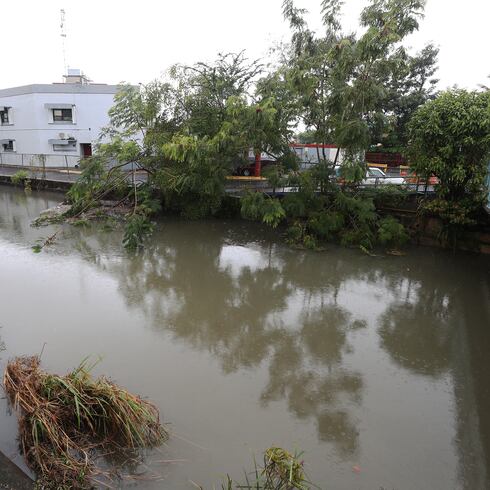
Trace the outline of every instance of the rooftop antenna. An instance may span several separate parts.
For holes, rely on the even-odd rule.
[[[64,68],[64,72],[65,76],[68,72],[67,70],[66,53],[66,45],[65,47],[66,40],[67,34],[66,36],[65,23],[65,10],[61,8],[60,13],[60,31],[61,31],[60,35],[62,39],[62,49]]]

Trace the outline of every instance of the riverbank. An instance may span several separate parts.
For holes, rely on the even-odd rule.
[[[408,201],[394,208],[390,205],[378,207],[377,211],[382,215],[392,216],[399,220],[410,231],[410,241],[416,245],[440,248],[446,248],[441,239],[444,229],[442,221],[436,217],[417,213],[420,196],[412,195]],[[452,248],[483,254],[490,254],[490,216],[482,211],[480,218],[480,225],[472,227],[460,235],[456,244]],[[47,190],[62,193],[66,193],[74,182],[44,179],[33,182],[32,187],[36,190]],[[239,208],[232,210],[228,205],[217,216],[225,217],[240,216]],[[0,184],[9,185],[14,185],[11,180],[11,176],[0,175]]]
[[[31,181],[33,189],[38,190],[46,190],[66,193],[70,189],[73,184],[73,182],[66,181],[62,180],[58,180],[53,178],[47,178],[43,179],[32,179]],[[0,184],[5,185],[14,185],[12,181],[11,175],[0,175]]]

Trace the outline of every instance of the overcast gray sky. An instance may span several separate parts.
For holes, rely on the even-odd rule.
[[[65,8],[67,37],[66,48],[68,66],[80,68],[96,82],[113,83],[121,82],[144,83],[158,76],[173,63],[190,63],[202,60],[212,60],[218,52],[227,52],[245,49],[251,58],[265,57],[272,43],[289,40],[288,28],[281,15],[282,0],[86,0],[79,2],[67,0],[2,0],[2,47],[3,61],[0,73],[0,88],[35,83],[46,83],[61,81],[63,62],[60,32],[60,9]],[[474,88],[480,83],[490,83],[490,0],[428,0],[425,19],[419,32],[408,38],[408,44],[418,49],[431,40],[440,47],[439,68],[440,88],[456,84],[462,87]],[[347,0],[344,10],[344,24],[350,30],[355,29],[360,10],[367,0]],[[319,0],[297,0],[297,4],[310,10],[309,18],[314,28],[319,28]]]

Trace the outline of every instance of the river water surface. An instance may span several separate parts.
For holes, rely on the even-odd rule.
[[[139,488],[192,489],[195,482],[207,489],[218,488],[226,472],[239,479],[264,449],[274,444],[293,450],[302,450],[308,476],[322,488],[337,490],[490,489],[490,263],[488,258],[469,255],[454,255],[433,249],[410,249],[404,257],[369,257],[357,251],[333,247],[325,252],[291,250],[267,229],[245,222],[163,220],[144,251],[135,256],[122,251],[120,231],[105,231],[99,226],[84,228],[64,226],[57,243],[37,255],[30,248],[55,228],[33,229],[29,224],[43,210],[62,200],[60,194],[30,193],[3,186],[0,190],[0,338],[6,349],[0,355],[2,372],[7,358],[41,352],[44,368],[61,373],[73,368],[87,355],[103,356],[95,371],[154,401],[173,432],[167,446],[146,455],[151,474],[162,477],[158,482],[138,480],[128,484]],[[0,449],[22,467],[16,441],[16,421],[3,398],[0,402]]]

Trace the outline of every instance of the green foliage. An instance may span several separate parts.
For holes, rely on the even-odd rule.
[[[219,209],[216,213],[214,217],[221,219],[233,219],[241,217],[241,200],[235,196],[229,195],[227,194],[223,200]]]
[[[312,250],[316,249],[317,245],[317,242],[314,236],[313,235],[305,234],[303,237],[303,245],[307,248]]]
[[[237,164],[247,162],[249,149],[258,152],[266,151],[278,154],[283,152],[286,161],[290,154],[287,144],[288,126],[281,123],[280,108],[272,94],[259,96],[254,100],[252,90],[255,79],[262,72],[262,66],[255,61],[249,62],[243,53],[220,55],[213,64],[199,63],[192,66],[175,66],[170,69],[167,82],[155,82],[139,87],[124,86],[116,98],[116,105],[110,110],[111,126],[104,132],[111,137],[111,144],[99,145],[98,154],[122,162],[135,162],[150,173],[150,183],[161,192],[167,209],[179,212],[187,218],[201,218],[218,212],[225,196],[225,179]]]
[[[24,182],[27,182],[29,178],[29,173],[25,170],[19,170],[11,176],[11,182],[15,185],[22,185],[26,183]]]
[[[112,191],[115,195],[127,192],[128,186],[125,177],[120,170],[116,168],[109,170],[107,166],[107,162],[103,156],[95,156],[84,160],[81,165],[82,172],[77,182],[73,184],[67,194],[67,196],[72,205],[71,211],[71,215],[76,215],[81,212],[89,209],[97,204],[97,201]]]
[[[367,251],[372,249],[377,245],[401,247],[408,239],[408,235],[403,225],[391,217],[380,219],[375,207],[373,198],[362,194],[357,194],[343,190],[334,191],[326,196],[312,194],[306,200],[300,188],[298,192],[286,195],[282,201],[271,198],[259,192],[249,193],[241,199],[241,212],[243,218],[263,222],[275,228],[282,220],[290,220],[290,225],[286,230],[286,239],[287,243],[315,250],[323,242],[337,242],[347,246],[356,246]]]
[[[388,184],[387,184],[365,189],[363,191],[364,196],[372,198],[376,207],[395,207],[404,203],[409,198],[408,190],[403,186]]]
[[[146,85],[134,86],[127,84],[123,84],[114,99],[115,103],[108,113],[111,119],[111,126],[106,130],[111,134],[131,136],[139,132],[139,135],[151,139],[154,135],[147,132],[149,128],[157,129],[162,133],[165,129],[172,133],[175,126],[174,119],[174,111],[173,107],[175,94],[172,86],[168,83],[153,81]]]
[[[419,108],[410,122],[410,154],[413,168],[417,175],[426,178],[432,175],[438,176],[437,200],[430,204],[428,209],[442,217],[448,225],[457,227],[474,223],[473,215],[481,206],[485,198],[484,182],[490,157],[490,92],[468,92],[464,90],[454,89],[441,94],[434,100]]]
[[[65,221],[66,217],[64,214],[56,214],[54,215],[46,214],[41,216],[34,220],[31,224],[31,226],[36,227],[41,227],[55,224],[59,224]]]
[[[335,197],[335,202],[336,208],[346,216],[350,221],[356,225],[360,225],[372,223],[376,220],[376,214],[373,200],[369,198],[363,198],[362,196],[350,195],[344,192],[338,192]]]
[[[397,75],[389,80],[385,86],[385,99],[383,103],[383,119],[370,116],[369,121],[371,133],[371,139],[373,143],[381,143],[384,151],[388,151],[392,148],[399,152],[405,152],[409,141],[408,124],[415,111],[427,101],[435,98],[435,86],[438,81],[434,76],[437,69],[437,62],[438,50],[434,45],[429,44],[413,57],[403,48],[398,49],[396,55],[393,59]]]
[[[154,215],[161,211],[162,207],[159,197],[149,185],[145,184],[139,184],[135,190],[136,194],[136,199],[138,207],[138,212],[145,214],[148,216]]]
[[[472,195],[454,202],[443,198],[437,198],[424,204],[424,210],[440,217],[448,228],[448,235],[448,239],[451,234],[450,227],[456,232],[457,229],[465,226],[475,224],[475,219],[471,217],[471,216],[480,203],[475,205],[474,198]]]
[[[158,195],[149,184],[141,184],[130,186],[126,175],[117,167],[107,169],[107,162],[103,155],[98,155],[83,163],[81,176],[68,192],[68,196],[72,204],[70,215],[77,218],[90,209],[99,205],[99,201],[108,194],[121,198],[121,201],[132,202],[134,211],[126,219],[123,241],[123,246],[129,250],[134,250],[142,246],[144,239],[153,232],[154,226],[149,218],[161,210],[161,203]],[[93,211],[93,217],[106,220],[104,229],[112,229],[114,219],[108,218],[104,207]],[[85,217],[73,220],[72,224],[76,226],[85,226],[89,223]]]
[[[326,211],[316,212],[312,213],[307,222],[308,229],[316,236],[324,240],[331,240],[340,232],[344,225],[344,215],[338,211]]]
[[[221,134],[212,139],[181,135],[175,135],[171,141],[163,146],[162,150],[169,163],[164,167],[156,169],[153,181],[163,194],[168,207],[175,207],[181,210],[182,214],[190,217],[197,212],[197,217],[202,217],[213,214],[218,210],[225,195],[224,181],[226,176],[229,172],[230,160],[220,150],[219,137],[227,137]]]
[[[274,199],[259,192],[250,192],[241,199],[241,215],[246,219],[260,221],[274,228],[276,228],[286,215],[285,211],[278,199]]]
[[[291,175],[289,185],[296,186],[295,192],[287,193],[282,200],[272,198],[260,192],[248,193],[241,200],[241,213],[243,218],[263,222],[273,227],[285,220],[290,223],[286,231],[286,242],[315,250],[324,242],[337,242],[347,246],[356,246],[368,251],[379,245],[402,246],[408,237],[404,227],[394,219],[381,219],[376,211],[375,199],[392,206],[404,199],[406,194],[395,189],[380,189],[379,191],[359,192],[354,188],[336,188],[329,184],[329,193],[320,193],[321,172],[308,171]]]
[[[320,160],[318,164],[313,167],[310,171],[312,179],[320,193],[325,193],[333,189],[331,182],[333,177],[336,175],[334,168],[333,162],[326,160]]]
[[[197,137],[213,137],[222,130],[223,123],[227,118],[227,105],[230,100],[240,99],[248,94],[254,80],[262,72],[262,66],[256,61],[249,62],[243,52],[238,53],[220,54],[217,60],[212,64],[200,62],[192,66],[174,66],[171,72],[173,79],[177,82],[180,102],[183,109],[183,123],[186,128],[186,132]]]
[[[257,192],[248,192],[241,200],[241,213],[242,217],[249,220],[258,221],[262,219],[263,213],[263,209],[265,201],[265,197],[263,193]]]
[[[271,198],[266,198],[262,210],[262,221],[266,224],[275,229],[285,217],[286,214],[279,200]]]
[[[340,192],[336,195],[335,202],[335,206],[344,216],[346,226],[340,231],[340,240],[342,245],[352,246],[353,245],[359,245],[367,249],[372,249],[376,242],[375,235],[375,231],[377,216],[372,199],[359,197]]]
[[[124,232],[123,245],[126,249],[132,251],[136,250],[143,245],[144,239],[152,233],[154,229],[154,224],[149,219],[147,215],[143,213],[134,213],[127,219]]]
[[[363,166],[363,151],[369,147],[372,137],[379,138],[395,130],[403,133],[407,118],[417,106],[431,96],[431,89],[426,86],[435,70],[436,49],[429,45],[419,54],[413,57],[408,54],[402,43],[406,36],[418,29],[425,2],[421,0],[371,0],[361,13],[362,35],[341,33],[340,8],[343,2],[339,0],[325,0],[321,2],[324,33],[320,36],[308,28],[304,17],[305,11],[295,7],[293,0],[284,0],[283,13],[293,32],[289,50],[281,53],[281,64],[274,77],[269,77],[277,86],[281,85],[281,98],[289,100],[289,106],[295,108],[305,128],[302,138],[310,142],[337,144],[345,150],[347,160],[356,165]],[[331,162],[332,168],[337,162],[337,157]]]
[[[390,216],[380,220],[378,224],[378,240],[382,245],[389,246],[399,247],[404,245],[408,241],[409,237],[405,227],[394,218]]]
[[[70,223],[74,226],[79,227],[87,227],[89,224],[88,220],[84,219],[78,219]]]
[[[302,462],[300,460],[301,454],[294,455],[283,449],[278,447],[272,447],[266,450],[264,457],[265,465],[262,473],[269,487],[277,489],[291,487],[300,489],[304,487],[306,480]]]
[[[286,233],[286,242],[292,245],[297,244],[301,242],[304,234],[304,225],[299,221],[295,221],[291,226],[287,228]]]
[[[113,231],[116,227],[118,223],[118,222],[115,218],[110,216],[106,216],[102,224],[102,231],[108,232]]]
[[[307,201],[303,195],[299,193],[288,193],[284,198],[282,203],[283,207],[286,212],[287,216],[293,218],[297,218],[306,217],[307,213]]]
[[[324,204],[324,196],[318,194],[319,189],[321,189],[321,182],[318,178],[319,175],[314,168],[313,170],[297,173],[293,173],[289,175],[289,180],[288,185],[294,188],[295,192],[288,193],[283,200],[283,206],[286,211],[288,216],[293,217],[304,217],[310,212],[321,209]]]
[[[395,194],[384,190],[374,196],[357,194],[356,186],[365,176],[364,150],[378,137],[387,139],[393,131],[401,133],[415,107],[432,96],[428,83],[434,73],[437,50],[430,45],[414,57],[402,46],[406,36],[417,30],[424,6],[423,0],[370,0],[362,13],[360,34],[344,34],[340,20],[341,0],[320,0],[324,33],[316,35],[305,22],[306,11],[296,7],[293,0],[283,0],[283,13],[292,28],[291,43],[280,52],[276,63],[264,74],[265,67],[241,53],[220,54],[214,62],[172,67],[165,79],[137,87],[124,85],[116,96],[114,106],[110,112],[111,124],[104,131],[111,143],[98,145],[96,156],[85,164],[81,179],[70,191],[74,214],[95,205],[105,192],[119,192],[132,200],[135,210],[128,222],[124,245],[136,249],[151,228],[148,218],[159,210],[159,203],[163,202],[165,209],[193,219],[217,215],[226,200],[225,179],[237,166],[249,163],[249,154],[266,152],[279,162],[263,171],[273,191],[285,184],[296,189],[281,201],[259,193],[246,194],[240,204],[242,217],[277,227],[284,220],[295,221],[288,238],[311,248],[326,239],[373,248],[378,240],[378,219],[374,204],[383,201],[395,202]],[[318,164],[308,172],[298,172],[298,159],[289,146],[294,129],[303,128],[302,140],[326,144],[334,143],[342,149],[330,161],[325,150],[318,149]],[[128,190],[119,169],[107,170],[114,161],[134,164],[148,171],[148,187]],[[339,175],[347,183],[342,191],[338,186]]]
[[[263,464],[260,468],[254,460],[255,468],[251,473],[245,473],[245,482],[234,482],[228,475],[226,483],[221,486],[223,490],[241,489],[258,490],[306,490],[317,487],[309,482],[306,476],[301,459],[303,453],[291,453],[279,447],[271,447],[264,452]]]
[[[277,188],[283,187],[286,183],[286,179],[284,175],[284,170],[281,165],[271,165],[265,168],[262,174],[268,180],[268,184],[272,187],[274,193]]]

